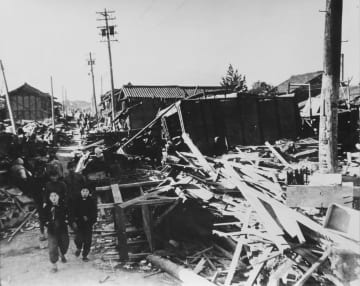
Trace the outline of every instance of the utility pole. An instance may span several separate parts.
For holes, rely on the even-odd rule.
[[[6,101],[9,115],[12,127],[12,133],[16,135],[16,131],[14,119],[13,115],[10,101],[8,88],[5,73],[4,69],[1,59],[0,61],[0,67],[2,71],[4,83],[5,85],[5,90],[6,94],[5,95],[6,97]]]
[[[53,87],[53,79],[51,75],[50,79],[51,83],[51,109],[52,123],[52,127],[54,131],[55,134],[55,125],[54,110],[54,102]]]
[[[344,53],[341,53],[341,83],[345,82],[344,81]]]
[[[90,51],[89,56],[88,65],[90,65],[92,81],[93,95],[93,101],[95,113],[97,123],[98,121],[98,114],[96,98],[95,87],[94,75],[93,68],[94,63],[95,65],[95,61],[96,60],[92,59],[92,55]]]
[[[111,104],[112,114],[111,118],[112,123],[115,118],[115,108],[114,91],[114,87],[113,72],[112,63],[111,46],[110,42],[112,41],[116,41],[114,38],[110,39],[110,36],[114,37],[115,33],[115,25],[109,25],[109,21],[114,20],[116,19],[111,15],[116,12],[114,11],[109,11],[105,9],[104,10],[103,12],[96,12],[104,18],[97,20],[101,21],[105,21],[105,26],[100,26],[101,32],[102,37],[106,37],[107,44],[108,48],[109,60],[110,71],[111,89]],[[114,129],[114,124],[113,127]]]
[[[64,119],[66,117],[65,114],[65,99],[64,90],[64,86],[62,86],[62,108]]]
[[[67,90],[65,87],[65,114],[67,117],[68,111],[68,102],[69,104],[68,100],[67,95]]]
[[[333,173],[337,171],[337,149],[338,115],[338,102],[339,96],[340,74],[341,43],[342,21],[342,16],[343,0],[326,0],[325,23],[324,46],[324,73],[322,79],[321,104],[319,134],[319,168],[321,173]]]

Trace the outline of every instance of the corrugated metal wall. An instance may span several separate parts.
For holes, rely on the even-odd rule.
[[[219,99],[186,100],[181,103],[181,108],[185,130],[190,136],[194,142],[204,154],[211,154],[213,151],[215,137],[226,137],[229,145],[258,145],[262,144],[266,141],[272,141],[284,138],[295,139],[299,133],[300,121],[299,113],[294,97],[288,98],[262,98],[255,96],[241,96],[237,98]],[[169,129],[173,126],[175,126],[176,114],[166,119]],[[170,130],[171,136],[180,136],[178,127],[176,132]]]

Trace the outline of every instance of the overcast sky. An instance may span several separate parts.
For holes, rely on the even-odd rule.
[[[115,87],[120,87],[129,82],[140,85],[148,84],[185,85],[218,85],[227,68],[230,63],[246,76],[249,87],[254,81],[261,80],[276,85],[295,74],[322,70],[323,60],[323,47],[324,13],[318,12],[325,9],[325,0],[120,0],[0,0],[0,58],[4,63],[9,89],[14,89],[26,82],[45,92],[50,92],[50,75],[54,76],[54,95],[61,99],[63,85],[70,99],[81,99],[90,101],[91,91],[91,81],[87,59],[90,51],[94,54],[95,60],[96,91],[99,98],[101,90],[101,77],[104,92],[110,89],[110,85],[107,48],[105,43],[101,43],[96,12],[106,8],[116,11],[115,20],[118,42],[113,42],[112,47]],[[349,40],[342,45],[345,56],[345,78],[353,78],[352,84],[359,84],[360,52],[359,37],[360,33],[359,0],[344,0],[343,23],[343,40]],[[0,92],[5,89],[1,78],[0,83]]]

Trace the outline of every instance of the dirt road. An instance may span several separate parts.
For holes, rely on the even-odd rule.
[[[50,265],[47,248],[40,249],[39,234],[38,230],[34,229],[23,233],[16,236],[14,240],[9,243],[5,240],[0,241],[0,272],[1,286],[10,286],[55,285],[77,286],[84,285],[103,285],[107,286],[132,285],[146,286],[165,285],[173,284],[167,276],[163,274],[156,275],[145,278],[143,277],[149,273],[139,272],[132,272],[121,269],[116,269],[112,272],[109,263],[105,264],[97,257],[93,254],[89,255],[90,261],[84,263],[81,259],[74,256],[74,247],[73,239],[70,243],[69,253],[66,256],[69,262],[65,263],[58,262],[59,270],[57,273],[50,273]],[[45,248],[47,243],[43,242]]]

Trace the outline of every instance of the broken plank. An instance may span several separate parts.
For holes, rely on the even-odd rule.
[[[165,181],[163,180],[159,180],[155,181],[147,181],[131,183],[122,184],[118,184],[119,188],[122,189],[129,188],[133,188],[143,186],[141,187],[152,186],[157,185]],[[111,186],[99,186],[101,187],[96,187],[96,191],[104,191],[111,190]]]
[[[149,255],[147,258],[151,263],[157,267],[158,267],[188,285],[207,286],[213,286],[216,284],[214,284],[190,270],[184,268],[166,259],[153,255]]]
[[[123,202],[123,199],[121,194],[120,191],[118,184],[113,184],[109,187],[111,187],[112,193],[114,199],[114,203],[119,203]]]
[[[153,233],[153,219],[151,214],[150,207],[147,205],[142,205],[141,208],[142,210],[143,226],[145,234],[146,235],[149,246],[151,252],[153,252],[154,248]],[[140,185],[140,191],[143,196],[144,193],[142,187]]]
[[[201,258],[200,260],[195,267],[193,271],[193,272],[197,274],[201,272],[204,268],[206,261],[206,259],[205,258]]]
[[[245,284],[243,285],[248,286],[252,286],[256,280],[260,272],[264,266],[265,264],[265,262],[263,262],[263,263],[255,265],[253,269],[252,269],[248,278]],[[265,258],[271,253],[272,249],[272,247],[268,248],[266,248],[263,253],[259,259],[263,260]]]
[[[230,286],[234,275],[235,273],[236,267],[237,267],[241,252],[244,242],[240,239],[239,239],[233,256],[232,259],[227,276],[225,281],[224,286]]]
[[[265,144],[275,156],[285,167],[293,169],[292,168],[292,167],[281,155],[267,140],[265,143]]]
[[[8,240],[9,243],[13,238],[20,230],[30,219],[35,213],[36,213],[37,209],[35,209],[30,213],[29,213],[25,219],[23,221],[15,230],[10,236]]]
[[[318,149],[316,148],[312,148],[314,149],[305,150],[292,155],[293,157],[297,159],[300,158],[313,155],[317,155],[318,151]]]
[[[310,278],[314,271],[323,264],[331,253],[331,247],[329,247],[322,255],[319,260],[312,265],[300,279],[301,280],[298,280],[294,286],[300,286],[304,285],[306,281]]]
[[[206,160],[195,144],[193,142],[187,133],[183,133],[182,136],[183,139],[185,144],[188,146],[191,151],[196,157],[201,165],[204,169],[204,170],[208,172],[212,178],[215,178],[216,174],[215,170],[214,169]]]
[[[154,224],[155,226],[159,225],[166,216],[179,204],[180,200],[181,199],[176,199],[174,203],[167,208],[157,219]]]
[[[233,257],[233,255],[231,253],[220,246],[214,243],[213,245],[215,249],[216,249],[220,252],[227,258],[231,260]]]

